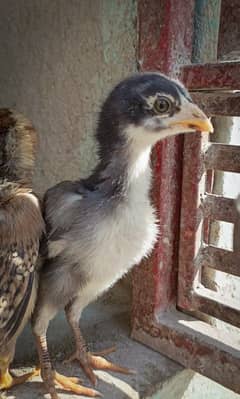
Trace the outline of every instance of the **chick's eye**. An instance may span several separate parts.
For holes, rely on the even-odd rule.
[[[156,113],[161,114],[165,114],[170,112],[172,104],[170,100],[168,98],[164,97],[158,97],[154,103],[154,109]]]

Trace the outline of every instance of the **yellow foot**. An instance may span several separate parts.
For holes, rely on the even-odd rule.
[[[61,387],[61,389],[65,391],[69,391],[79,395],[82,395],[90,397],[102,397],[101,393],[93,389],[84,386],[80,384],[81,380],[75,377],[68,377],[61,374],[55,371],[49,370],[42,370],[41,375],[48,393],[50,394],[51,399],[59,399],[56,389],[56,384]]]
[[[107,354],[114,352],[116,349],[116,347],[111,347],[113,348],[106,349],[100,352],[86,352],[83,350],[76,350],[68,359],[63,362],[68,363],[72,361],[78,361],[81,367],[93,385],[96,385],[97,378],[93,371],[95,369],[104,370],[126,374],[136,374],[136,371],[132,369],[123,367],[109,361],[102,357]]]
[[[82,395],[92,397],[102,397],[101,393],[93,389],[81,385],[78,383],[82,381],[81,380],[77,378],[73,377],[67,377],[55,372],[55,381],[63,390],[70,391],[79,395]]]
[[[0,390],[4,390],[12,388],[13,386],[21,384],[25,382],[34,376],[40,373],[38,372],[40,371],[34,370],[21,376],[14,376],[10,374],[8,370],[5,373],[0,375]]]

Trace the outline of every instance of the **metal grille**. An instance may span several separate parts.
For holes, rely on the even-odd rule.
[[[212,189],[215,171],[240,173],[240,146],[222,144],[218,143],[209,143],[209,136],[193,134],[185,138],[182,199],[181,229],[179,263],[178,294],[178,305],[182,310],[193,311],[199,310],[207,314],[234,325],[240,328],[240,303],[233,299],[226,299],[224,295],[207,288],[202,284],[202,271],[204,267],[210,268],[240,277],[240,217],[233,199],[211,193]],[[198,65],[184,68],[184,77],[188,85],[193,91],[194,100],[211,115],[231,115],[240,116],[239,78],[240,74],[240,64],[236,62],[210,65]],[[212,221],[222,221],[234,224],[233,251],[227,250],[209,244],[209,237],[210,225]],[[234,107],[230,108],[233,100]],[[197,78],[200,73],[201,79]]]
[[[230,329],[218,328],[221,322],[212,325],[199,319],[199,311],[190,316],[188,309],[196,309],[203,293],[205,309],[210,315],[210,307],[214,307],[214,315],[219,308],[219,317],[228,313],[225,307],[231,305],[226,299],[223,303],[220,298],[208,299],[206,293],[197,291],[197,287],[204,288],[204,272],[207,268],[215,274],[219,274],[218,270],[238,275],[239,264],[236,244],[233,252],[211,246],[208,237],[214,212],[209,213],[207,204],[212,196],[213,178],[218,165],[210,166],[212,162],[219,162],[224,169],[239,166],[237,161],[232,164],[231,155],[219,156],[214,149],[214,161],[211,155],[212,148],[231,149],[209,143],[207,136],[192,136],[186,135],[184,139],[184,177],[183,202],[181,207],[182,161],[182,137],[168,139],[157,146],[153,155],[154,174],[153,199],[158,213],[162,235],[151,257],[145,260],[133,273],[133,292],[132,337],[180,363],[212,379],[236,392],[240,393],[239,375],[240,371],[240,347],[238,334],[234,334],[235,326]],[[180,64],[182,74],[181,79],[191,91],[195,101],[206,112],[212,115],[240,115],[239,105],[240,73],[240,63],[231,62],[218,64],[190,65],[192,52],[194,62],[217,59],[217,47],[221,47],[222,55],[232,50],[232,46],[226,48],[226,41],[231,44],[235,34],[228,36],[229,29],[233,32],[238,23],[236,12],[238,0],[217,2],[213,1],[203,2],[185,1],[170,0],[166,1],[138,0],[139,18],[139,65],[142,70],[158,70],[174,77],[178,76]],[[221,212],[226,210],[226,200],[230,205],[228,217],[232,211],[231,221],[236,215],[232,200],[225,199],[225,205],[219,207]],[[181,248],[180,271],[178,262],[179,234],[181,239]],[[234,221],[236,237],[240,237],[240,228],[237,234],[238,219]],[[177,298],[177,279],[179,275],[179,293],[181,301]],[[176,304],[183,305],[184,312],[176,309]],[[178,228],[181,210],[182,230]],[[218,30],[221,12],[221,32]],[[217,293],[206,290],[209,295]],[[194,18],[197,24],[189,23]],[[238,317],[233,314],[233,322]],[[235,38],[235,46],[239,41]]]

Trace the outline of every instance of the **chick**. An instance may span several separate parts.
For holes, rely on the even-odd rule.
[[[97,368],[123,372],[127,373],[132,371],[113,364],[101,357],[89,353],[79,327],[79,320],[83,309],[111,286],[136,264],[150,253],[156,240],[158,230],[154,208],[151,203],[150,192],[151,181],[150,156],[152,146],[160,140],[181,133],[199,131],[212,131],[212,125],[205,115],[192,101],[188,93],[181,84],[157,73],[142,73],[129,78],[119,83],[108,96],[101,109],[96,134],[98,144],[99,162],[92,174],[86,180],[65,181],[48,190],[45,196],[44,207],[47,232],[46,261],[42,268],[40,290],[35,313],[33,327],[37,342],[43,379],[52,399],[57,399],[55,384],[56,380],[62,387],[75,392],[91,396],[98,396],[98,392],[76,384],[74,379],[62,378],[52,369],[47,347],[46,334],[49,322],[61,309],[65,309],[67,319],[73,331],[76,348],[69,360],[77,360],[94,385],[97,381],[92,369]]]
[[[32,192],[32,177],[35,154],[36,133],[30,122],[20,115],[10,109],[0,109],[0,390],[7,389],[28,379],[34,373],[30,373],[17,377],[10,374],[9,367],[14,357],[16,341],[31,315],[35,304],[38,282],[37,262],[40,238],[44,230],[44,224],[38,199]]]

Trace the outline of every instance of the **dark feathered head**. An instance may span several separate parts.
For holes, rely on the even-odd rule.
[[[27,184],[31,181],[32,177],[35,157],[36,133],[31,123],[23,116],[9,109],[0,109],[0,179],[5,179],[10,181],[19,182]]]
[[[155,144],[158,140],[181,133],[200,131],[212,131],[213,128],[209,120],[199,107],[193,103],[189,94],[185,88],[178,82],[158,73],[140,73],[120,82],[110,93],[102,107],[99,120],[96,136],[99,143],[99,153],[100,157],[104,157],[107,152],[112,151],[122,142],[129,140],[149,146]]]

